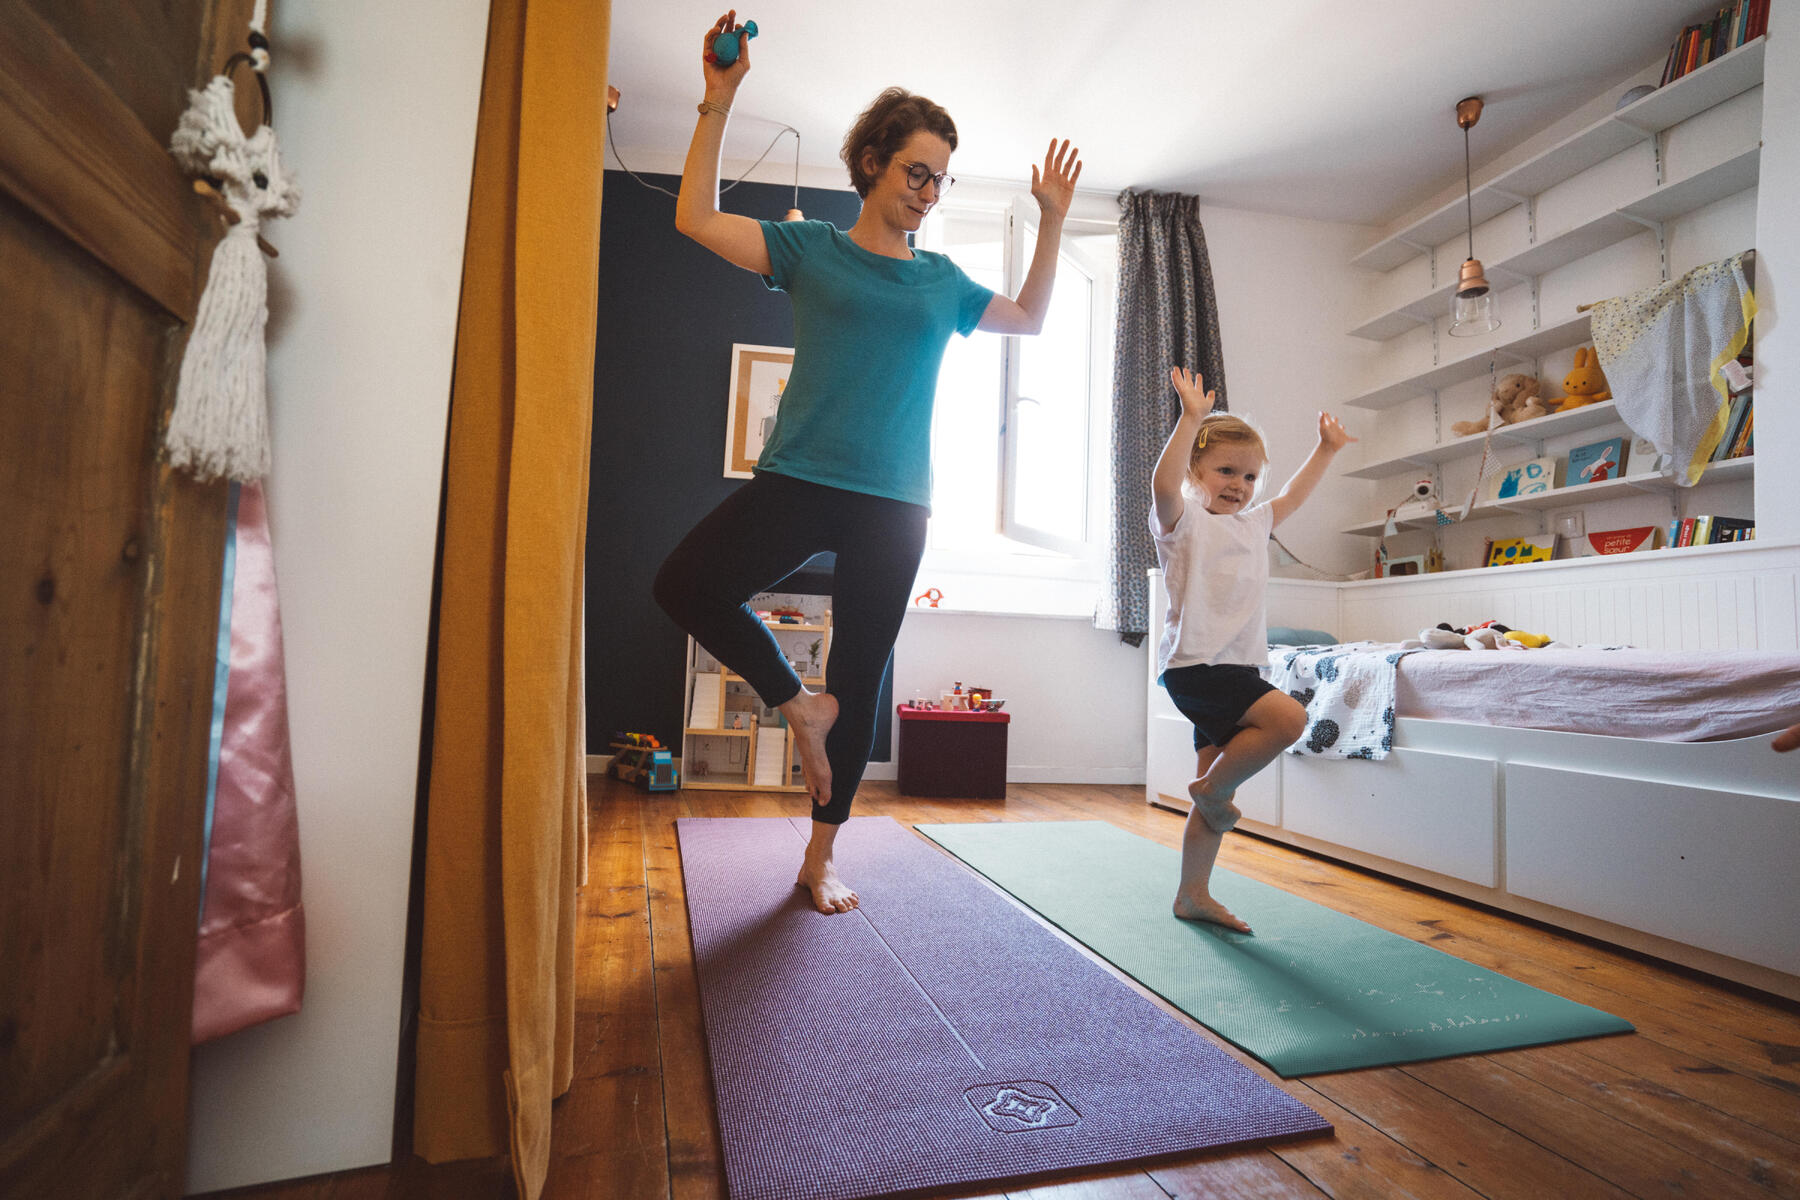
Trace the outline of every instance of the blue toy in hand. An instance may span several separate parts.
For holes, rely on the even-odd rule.
[[[719,67],[728,67],[737,61],[741,52],[741,39],[745,40],[756,37],[759,32],[755,21],[747,21],[736,31],[727,31],[720,34],[713,40],[711,52],[707,56],[708,61],[716,63]]]

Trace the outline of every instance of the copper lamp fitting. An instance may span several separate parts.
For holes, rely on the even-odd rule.
[[[1476,259],[1470,258],[1465,260],[1461,266],[1456,295],[1468,297],[1484,295],[1490,290],[1490,286],[1484,275],[1482,264]]]
[[[1481,98],[1472,96],[1459,101],[1455,107],[1456,118],[1458,126],[1465,131],[1473,127],[1478,121],[1483,110],[1483,102]]]

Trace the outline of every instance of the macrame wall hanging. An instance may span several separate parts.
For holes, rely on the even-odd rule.
[[[272,104],[265,76],[270,57],[264,31],[267,0],[256,0],[248,38],[250,52],[231,55],[222,73],[189,94],[189,104],[172,136],[170,151],[185,172],[195,177],[195,189],[217,202],[229,227],[217,245],[179,373],[176,402],[165,440],[174,464],[203,480],[225,477],[242,483],[257,480],[269,473],[270,445],[266,382],[267,269],[263,258],[275,252],[260,236],[264,219],[289,216],[298,208],[299,191],[282,163],[272,122]],[[232,71],[242,64],[251,67],[261,93],[262,121],[247,137],[237,117]]]

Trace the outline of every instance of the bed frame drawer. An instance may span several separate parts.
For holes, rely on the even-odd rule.
[[[1505,766],[1507,890],[1512,893],[1793,974],[1800,972],[1800,893],[1793,883],[1796,858],[1800,855],[1800,801],[1690,785],[1594,774],[1511,762]]]
[[[1282,826],[1287,830],[1420,867],[1488,887],[1497,887],[1496,765],[1491,759],[1396,748],[1385,760],[1366,762],[1283,755],[1281,791]]]

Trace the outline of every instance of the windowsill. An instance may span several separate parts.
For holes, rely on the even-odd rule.
[[[950,616],[1010,619],[1091,621],[1095,618],[1093,613],[1034,611],[1002,611],[990,609],[956,608],[943,607],[933,608],[923,605],[916,605],[909,609],[909,614],[928,614],[932,616]]]
[[[934,587],[942,594],[935,609],[925,604],[912,604],[909,611],[959,615],[1092,620],[1098,603],[1100,583],[1092,579],[927,569],[921,571],[913,589],[914,598]]]

